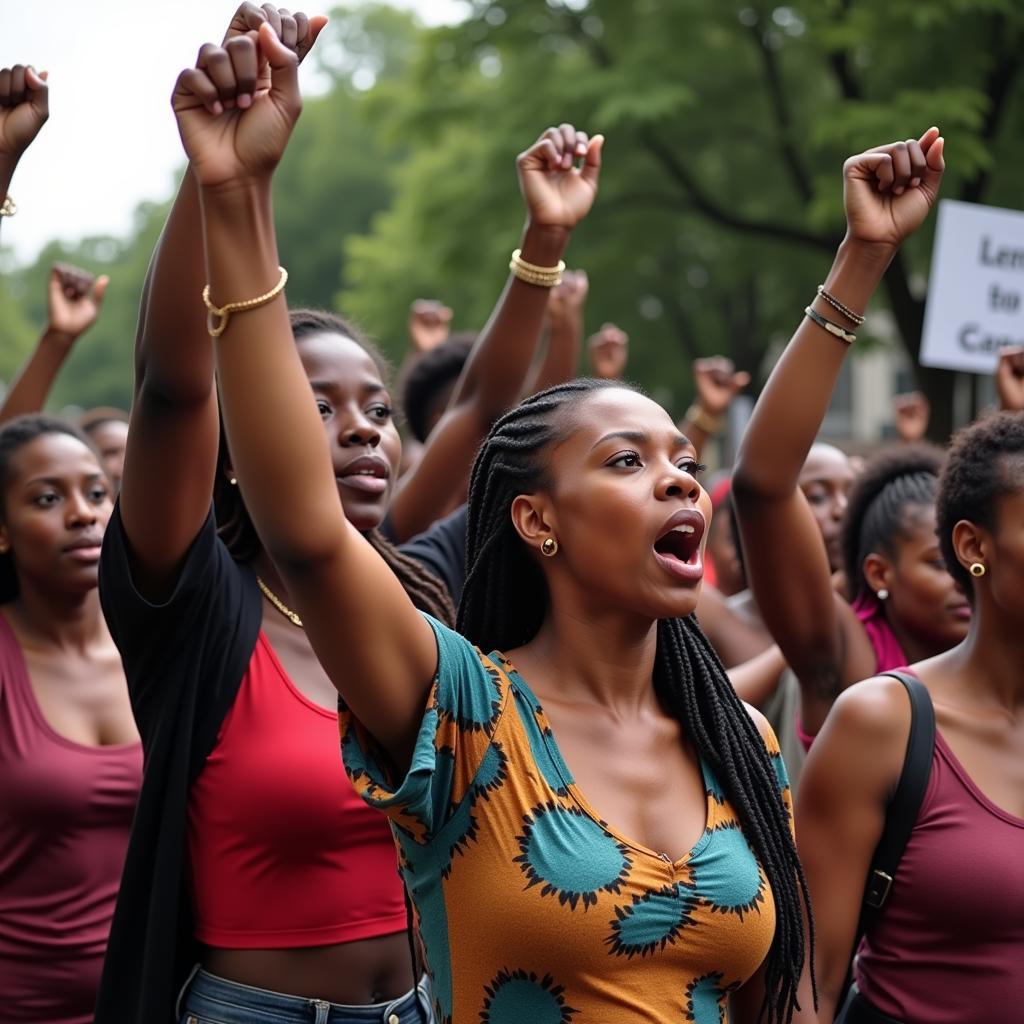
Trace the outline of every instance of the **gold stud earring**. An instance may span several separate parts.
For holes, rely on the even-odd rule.
[[[543,542],[541,546],[542,553],[546,556],[551,557],[557,553],[559,546],[557,541],[553,537],[548,537]]]
[[[969,570],[972,576],[979,578],[985,575],[987,570],[985,565],[979,562],[975,562],[970,565]]]

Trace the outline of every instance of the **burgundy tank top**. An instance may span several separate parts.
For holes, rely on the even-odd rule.
[[[94,747],[78,744],[56,733],[46,721],[33,693],[22,651],[4,616],[0,614],[0,1009],[5,1024],[91,1024],[96,993],[142,771],[142,744]]]
[[[1024,1019],[1024,821],[996,807],[973,783],[938,731],[929,785],[917,820],[899,866],[892,892],[871,938],[862,942],[855,970],[858,987],[878,1010],[908,1024],[977,1024]]]

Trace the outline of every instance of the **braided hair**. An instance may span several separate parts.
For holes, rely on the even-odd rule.
[[[263,548],[244,504],[238,487],[229,484],[227,468],[232,464],[222,423],[220,433],[217,469],[214,486],[214,503],[219,535],[236,561],[242,563],[251,562]],[[449,626],[455,621],[454,605],[443,583],[414,559],[404,554],[375,528],[364,536],[384,560],[401,583],[416,607]],[[339,316],[325,311],[301,309],[289,311],[294,340],[318,333],[335,333],[354,341],[370,355],[384,379],[388,377],[389,367],[375,346]]]
[[[717,771],[772,888],[777,917],[776,933],[766,964],[764,1013],[769,1023],[788,1021],[796,1005],[798,985],[805,957],[802,904],[809,909],[809,894],[791,834],[789,816],[779,792],[777,777],[758,729],[733,689],[719,658],[693,617],[659,620],[653,684],[665,710],[678,720],[701,756]],[[546,486],[546,452],[569,431],[567,412],[599,389],[629,386],[607,381],[578,379],[535,394],[496,422],[481,447],[471,474],[467,528],[467,576],[458,618],[458,630],[482,650],[509,650],[534,638],[546,613],[548,595],[542,571],[534,559],[526,557],[509,512],[516,495]]]
[[[939,473],[944,459],[942,450],[926,444],[905,444],[888,449],[873,457],[855,482],[851,490],[841,532],[842,553],[850,599],[855,600],[871,590],[862,570],[866,559],[872,553],[882,554],[891,559],[896,558],[898,542],[906,539],[916,513],[934,506]]]
[[[29,414],[14,418],[0,428],[0,501],[1,503],[11,476],[11,462],[16,452],[39,437],[51,434],[63,434],[78,440],[94,454],[103,473],[100,457],[91,441],[81,430],[64,420],[44,414]],[[8,550],[0,556],[0,604],[14,600],[19,594],[19,585],[12,552]]]

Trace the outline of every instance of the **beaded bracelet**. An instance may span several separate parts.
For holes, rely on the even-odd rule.
[[[865,317],[856,313],[851,309],[826,290],[822,283],[817,288],[817,293],[823,300],[834,308],[853,324],[859,327],[865,322]]]
[[[280,277],[276,285],[269,291],[255,298],[241,301],[228,303],[220,307],[215,306],[210,299],[210,284],[205,285],[202,294],[202,298],[207,310],[207,326],[208,332],[212,338],[219,338],[226,330],[231,314],[251,310],[266,304],[272,300],[283,291],[288,278],[288,271],[283,267],[279,267]]]
[[[554,287],[560,284],[566,265],[561,259],[555,267],[542,267],[523,260],[521,256],[521,249],[516,249],[513,253],[508,267],[515,277],[527,283],[543,287]]]
[[[807,306],[804,311],[806,316],[819,326],[837,338],[851,346],[856,340],[856,335],[847,331],[839,325],[829,320],[816,311],[811,306]]]

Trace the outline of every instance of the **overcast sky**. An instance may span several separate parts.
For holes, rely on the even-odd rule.
[[[48,0],[0,0],[0,68],[23,62],[50,72],[50,120],[20,163],[10,190],[20,211],[3,225],[3,243],[13,248],[19,261],[29,260],[52,238],[74,239],[93,234],[123,235],[130,228],[132,211],[140,200],[167,198],[183,156],[169,102],[177,74],[193,60],[201,42],[218,41],[239,0]],[[457,21],[466,8],[457,0],[392,0],[394,5],[413,9],[429,24]],[[329,0],[320,6],[305,6],[306,13],[322,13],[331,7]],[[308,94],[314,87],[309,70],[303,84]]]

